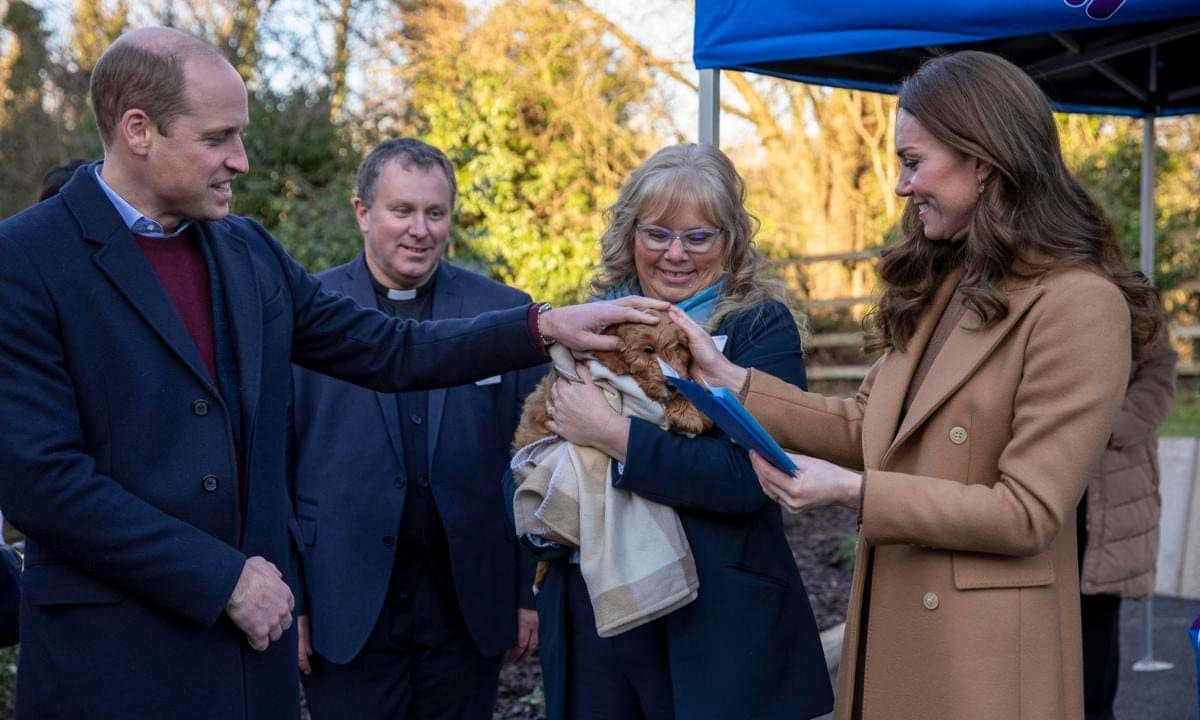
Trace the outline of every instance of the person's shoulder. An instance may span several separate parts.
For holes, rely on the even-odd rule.
[[[320,281],[323,285],[329,285],[333,283],[347,278],[347,276],[351,275],[356,264],[362,262],[361,256],[356,258],[348,262],[322,270],[314,274],[314,277]]]
[[[261,223],[245,216],[236,215],[231,213],[218,220],[208,221],[209,226],[245,240],[264,239],[269,238],[274,239]]]
[[[522,305],[531,302],[531,298],[527,293],[497,281],[478,272],[469,269],[461,265],[444,260],[446,273],[467,292],[479,299],[507,307]]]
[[[1052,302],[1065,302],[1072,303],[1083,302],[1124,301],[1123,294],[1114,281],[1095,270],[1086,267],[1066,266],[1049,270],[1039,277],[1037,284],[1043,292],[1043,299]]]
[[[752,329],[762,327],[776,328],[781,327],[796,327],[796,322],[791,310],[783,303],[777,300],[769,299],[730,313],[721,321],[719,331],[728,331],[738,328]]]
[[[40,251],[57,252],[54,248],[59,241],[68,235],[74,237],[78,232],[66,232],[71,229],[77,230],[78,226],[63,200],[61,196],[55,196],[24,209],[0,221],[0,247],[20,247],[36,254]]]

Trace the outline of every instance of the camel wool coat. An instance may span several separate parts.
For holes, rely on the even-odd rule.
[[[1081,651],[1075,517],[1089,468],[1104,448],[1130,373],[1130,312],[1119,289],[1103,277],[1083,269],[1056,269],[1031,278],[1009,278],[1000,286],[1010,303],[1007,316],[984,330],[969,310],[950,334],[903,417],[902,406],[910,379],[959,279],[956,271],[944,281],[904,351],[890,350],[875,364],[855,398],[842,400],[805,392],[753,370],[745,386],[747,407],[785,447],[864,471],[861,524],[834,715],[837,720],[1076,720],[1082,717]]]

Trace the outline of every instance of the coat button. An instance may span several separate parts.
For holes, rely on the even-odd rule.
[[[423,419],[421,415],[415,413],[410,416],[411,422],[416,425],[422,425]]]
[[[208,414],[209,410],[209,403],[205,400],[201,399],[193,400],[192,407],[193,413],[198,416],[204,416]]]
[[[923,598],[923,605],[928,610],[935,610],[939,605],[939,599],[937,594],[933,592],[926,592]]]
[[[216,491],[218,487],[218,479],[215,475],[209,474],[202,477],[202,486],[205,491],[211,493]]]
[[[404,477],[400,476],[394,477],[394,484],[395,488],[400,489],[404,489],[406,485],[406,481]]]
[[[966,442],[968,438],[967,430],[961,426],[954,426],[949,433],[950,440],[955,444],[960,445]]]
[[[383,536],[382,541],[383,545],[387,547],[393,547],[395,543],[395,538],[391,536]]]

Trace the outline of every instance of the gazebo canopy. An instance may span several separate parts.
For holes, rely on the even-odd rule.
[[[1200,0],[830,0],[697,0],[694,51],[696,68],[742,70],[824,85],[889,92],[927,56],[938,52],[971,48],[999,53],[1023,67],[1039,83],[1060,111],[1142,116],[1200,113]]]

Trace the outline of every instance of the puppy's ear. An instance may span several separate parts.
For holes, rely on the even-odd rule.
[[[630,367],[625,359],[622,351],[593,351],[593,355],[599,362],[616,375],[629,374]],[[627,345],[630,341],[627,336],[631,323],[622,323],[608,327],[604,330],[603,334],[617,336]]]
[[[629,374],[630,370],[630,366],[625,360],[621,351],[593,351],[593,356],[604,366],[616,375],[622,375]]]

